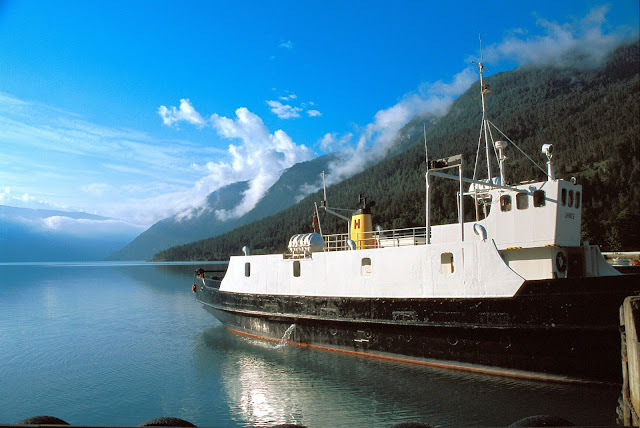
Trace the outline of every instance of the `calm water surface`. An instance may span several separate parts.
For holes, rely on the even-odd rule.
[[[295,423],[311,427],[348,426],[386,427],[399,422],[419,421],[438,426],[506,426],[522,418],[539,414],[553,414],[579,425],[614,425],[619,387],[563,385],[521,381],[442,370],[291,346],[277,348],[275,344],[230,333],[198,304],[190,290],[196,265],[104,262],[71,264],[0,264],[0,424],[13,424],[27,417],[48,414],[78,425],[137,425],[149,419],[162,416],[178,417],[204,427],[267,426],[284,423]]]

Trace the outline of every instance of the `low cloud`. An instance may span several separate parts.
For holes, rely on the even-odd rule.
[[[40,220],[41,230],[53,233],[87,238],[104,237],[125,236],[134,237],[143,231],[144,227],[119,220],[111,219],[79,219],[60,215],[47,217]]]
[[[445,114],[455,98],[467,89],[477,78],[472,68],[470,67],[455,75],[451,83],[444,83],[440,81],[430,84],[421,85],[416,93],[407,94],[396,104],[386,109],[380,110],[374,115],[374,121],[364,127],[358,137],[355,145],[342,150],[342,159],[332,164],[327,182],[332,183],[340,181],[363,170],[367,165],[382,158],[387,154],[398,138],[398,131],[417,115],[426,116],[441,116]],[[327,149],[336,147],[336,143],[343,147],[345,142],[351,140],[351,133],[339,138],[336,134],[326,134],[320,144]]]
[[[34,232],[58,236],[72,236],[78,238],[110,238],[119,237],[131,239],[144,231],[146,227],[121,220],[92,216],[82,213],[72,212],[66,213],[58,211],[53,215],[51,210],[22,209],[10,207],[0,211],[0,219],[5,223],[18,225]]]
[[[637,29],[621,28],[616,29],[612,32],[606,32],[606,15],[609,10],[607,6],[592,9],[584,18],[572,22],[560,23],[538,18],[536,25],[542,29],[542,34],[532,35],[519,29],[515,29],[501,42],[486,47],[484,54],[485,61],[489,63],[497,63],[504,60],[514,61],[519,65],[527,64],[540,65],[555,65],[563,67],[572,66],[584,68],[591,68],[600,66],[613,49],[625,42],[637,39],[638,35]]]
[[[351,142],[353,138],[353,133],[347,133],[339,137],[337,133],[327,133],[322,138],[319,143],[321,150],[325,152],[339,152],[344,150],[348,147]]]

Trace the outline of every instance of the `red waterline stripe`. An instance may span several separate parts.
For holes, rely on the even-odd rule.
[[[580,384],[609,384],[604,382],[584,380],[560,376],[530,373],[531,372],[518,372],[506,369],[495,369],[469,366],[412,359],[372,353],[368,353],[324,346],[291,341],[285,343],[301,347],[305,347],[328,351],[341,353],[358,356],[376,358],[399,362],[415,364],[438,368],[455,370],[488,375],[530,380],[547,382],[575,383]],[[229,327],[225,327],[230,331],[238,334],[269,341],[280,342],[281,339],[274,338],[238,330]]]

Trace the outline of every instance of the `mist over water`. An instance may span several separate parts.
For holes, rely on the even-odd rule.
[[[614,425],[619,388],[611,387],[541,383],[477,375],[354,356],[268,342],[231,333],[197,303],[191,291],[194,270],[201,265],[130,263],[52,263],[48,264],[0,264],[0,424],[11,424],[35,415],[53,415],[75,425],[136,425],[159,416],[179,417],[200,426],[228,427],[269,426],[281,423],[294,423],[311,427],[346,426],[386,427],[399,422],[419,421],[437,426],[506,426],[524,417],[541,414],[557,415],[579,425]]]

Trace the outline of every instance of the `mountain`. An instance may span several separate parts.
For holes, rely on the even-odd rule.
[[[181,216],[177,215],[161,220],[153,225],[126,245],[109,255],[107,260],[147,260],[155,253],[169,247],[200,239],[204,236],[213,236],[217,233],[213,230],[228,231],[232,226],[231,222],[221,222],[216,220],[215,212],[219,210],[230,210],[242,201],[242,193],[248,189],[248,181],[228,185],[208,195],[204,212],[197,214],[185,215]]]
[[[249,182],[237,182],[226,186],[208,195],[205,206],[201,208],[167,218],[157,222],[127,245],[109,256],[108,260],[145,260],[151,258],[155,253],[170,247],[214,236],[274,214],[296,203],[304,196],[309,193],[306,189],[310,186],[314,189],[321,187],[320,173],[328,168],[329,163],[336,160],[335,155],[325,155],[310,161],[299,163],[285,170],[277,181],[250,211],[238,218],[228,218],[220,213],[233,210],[243,199],[243,194],[249,187]]]
[[[639,46],[635,43],[617,49],[603,66],[587,69],[576,67],[543,67],[525,66],[488,77],[486,81],[493,91],[487,99],[488,116],[522,151],[535,159],[537,167],[511,145],[507,151],[506,182],[516,183],[522,180],[545,180],[545,165],[539,148],[546,143],[553,143],[556,177],[568,179],[573,176],[583,185],[583,239],[602,245],[603,249],[622,250],[640,248],[640,83]],[[407,149],[328,189],[331,207],[355,208],[359,192],[377,202],[372,211],[375,223],[387,228],[423,226],[425,213],[424,171],[425,167],[424,141],[421,134],[416,135],[413,120],[409,134],[415,135],[411,142],[405,142]],[[277,214],[216,237],[168,249],[156,255],[155,260],[224,260],[247,244],[254,254],[284,251],[289,238],[296,233],[309,232],[312,204],[322,199],[322,193],[318,192]],[[454,102],[448,113],[426,130],[430,159],[462,153],[467,176],[473,174],[481,117],[479,81]],[[433,209],[435,224],[455,221],[457,208],[455,196],[455,183],[439,183],[432,197],[441,203]],[[345,223],[330,216],[321,217],[323,233],[345,232]],[[479,172],[487,168],[480,161]]]
[[[141,231],[139,227],[114,219],[78,212],[68,212],[52,210],[30,209],[0,205],[0,262],[19,262],[88,261],[101,260],[115,250],[128,242]]]

